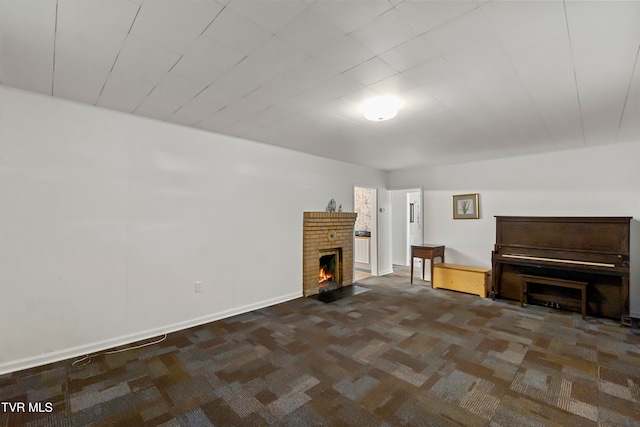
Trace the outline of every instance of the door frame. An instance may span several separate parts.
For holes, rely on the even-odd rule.
[[[371,217],[371,237],[370,241],[371,245],[370,252],[370,274],[374,276],[379,276],[378,259],[378,244],[379,246],[378,237],[378,187],[373,185],[359,184],[353,184],[352,201],[353,211],[356,212],[355,207],[355,196],[356,188],[360,188],[372,190]],[[354,264],[354,276],[355,278],[355,261]],[[355,247],[355,234],[354,236],[354,249]],[[355,260],[355,253],[354,258]]]
[[[396,196],[400,196],[403,200],[404,212],[392,212],[393,221],[397,226],[396,218],[401,217],[404,232],[402,236],[402,245],[404,248],[404,266],[410,266],[413,261],[410,254],[411,250],[409,214],[408,198],[409,193],[418,193],[420,204],[420,208],[418,213],[421,223],[421,242],[424,242],[424,214],[425,210],[424,203],[424,191],[422,186],[416,187],[408,187],[396,188],[388,190]],[[400,260],[393,256],[392,259]],[[392,237],[396,243],[395,237]]]

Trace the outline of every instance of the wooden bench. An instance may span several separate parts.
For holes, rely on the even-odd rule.
[[[439,288],[474,294],[486,298],[490,280],[491,269],[453,264],[440,263],[435,265],[432,280],[433,288]]]
[[[533,283],[564,288],[577,289],[581,291],[581,309],[582,319],[584,320],[586,316],[586,289],[588,284],[587,282],[567,280],[554,278],[528,275],[520,275],[520,302],[522,307],[527,303],[528,289],[528,284]]]

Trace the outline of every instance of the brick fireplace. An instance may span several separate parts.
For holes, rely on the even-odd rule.
[[[320,280],[321,269],[327,265],[321,266],[321,258],[325,260],[328,254],[335,254],[335,275],[336,281],[332,283],[332,287],[339,287],[353,284],[354,260],[353,248],[354,240],[354,226],[357,215],[356,213],[337,212],[304,212],[303,239],[303,296],[317,295],[321,290]]]

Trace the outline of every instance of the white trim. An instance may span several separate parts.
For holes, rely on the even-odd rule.
[[[393,273],[395,271],[392,269],[388,270],[387,270],[380,272],[379,271],[379,276],[381,276]]]
[[[37,356],[21,359],[0,364],[0,375],[6,374],[64,360],[76,358],[89,354],[93,354],[116,347],[159,336],[164,334],[178,331],[249,312],[295,299],[303,296],[301,291],[267,300],[193,319],[168,325],[163,327],[132,334],[57,351]]]

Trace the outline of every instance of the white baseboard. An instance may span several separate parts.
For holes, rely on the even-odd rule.
[[[389,270],[380,271],[378,272],[378,276],[381,276],[393,273],[394,272],[393,269],[389,269]]]
[[[107,350],[116,347],[160,336],[169,333],[193,327],[256,310],[302,297],[302,291],[290,294],[244,306],[185,321],[167,325],[149,330],[75,347],[21,359],[0,364],[0,375],[14,372],[68,359],[73,359]]]

